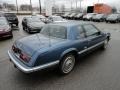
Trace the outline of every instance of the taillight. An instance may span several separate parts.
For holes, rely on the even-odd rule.
[[[17,49],[13,44],[12,49],[14,52],[17,52]]]
[[[27,54],[23,53],[21,53],[20,56],[20,58],[26,62],[29,62],[30,58]]]

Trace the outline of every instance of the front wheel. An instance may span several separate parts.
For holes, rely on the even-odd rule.
[[[23,29],[25,32],[25,27],[23,25]]]
[[[108,40],[107,38],[104,42],[103,46],[100,48],[104,50],[108,47]]]
[[[18,26],[18,23],[15,25]]]
[[[69,54],[65,56],[60,63],[59,70],[60,68],[60,73],[66,75],[64,74],[68,74],[73,70],[75,63],[75,56],[71,54]]]

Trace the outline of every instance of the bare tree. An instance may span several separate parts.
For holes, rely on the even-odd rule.
[[[65,5],[63,5],[65,4],[61,5],[61,12],[65,12]]]
[[[16,6],[13,4],[8,4],[7,9],[12,11],[16,10]]]
[[[20,6],[20,10],[25,11],[31,11],[31,5],[25,4],[23,4]]]
[[[54,5],[52,8],[52,12],[55,13],[59,12],[59,6],[58,5]]]
[[[116,13],[117,12],[117,8],[115,7],[113,7],[112,10],[113,13]]]
[[[0,4],[0,10],[4,9],[3,8],[2,4]]]

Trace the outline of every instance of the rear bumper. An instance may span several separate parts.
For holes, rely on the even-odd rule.
[[[8,51],[8,56],[9,54],[10,59],[15,66],[20,70],[25,73],[29,73],[33,72],[47,68],[55,65],[59,63],[59,60],[49,63],[42,65],[34,67],[29,67],[22,63],[19,59],[15,57],[12,51]]]
[[[20,23],[16,20],[12,20],[14,21],[11,20],[8,20],[10,24],[17,24]]]
[[[12,35],[12,31],[7,32],[1,33],[0,34],[0,38],[5,38],[14,36]]]

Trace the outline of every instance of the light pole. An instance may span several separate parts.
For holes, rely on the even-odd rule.
[[[98,4],[100,1],[101,0],[98,0]]]
[[[40,15],[41,13],[41,0],[39,0],[39,5]]]
[[[70,1],[71,7],[71,12],[72,10],[72,0]]]
[[[80,13],[81,11],[81,1],[83,0],[80,0]]]
[[[77,10],[77,0],[76,1],[76,12]]]
[[[82,5],[81,5],[83,0],[80,0],[80,12],[82,12]]]
[[[30,4],[31,14],[33,13],[32,10],[32,4],[31,0],[30,0]]]
[[[16,5],[17,15],[18,13],[18,4],[17,0],[16,1]]]

